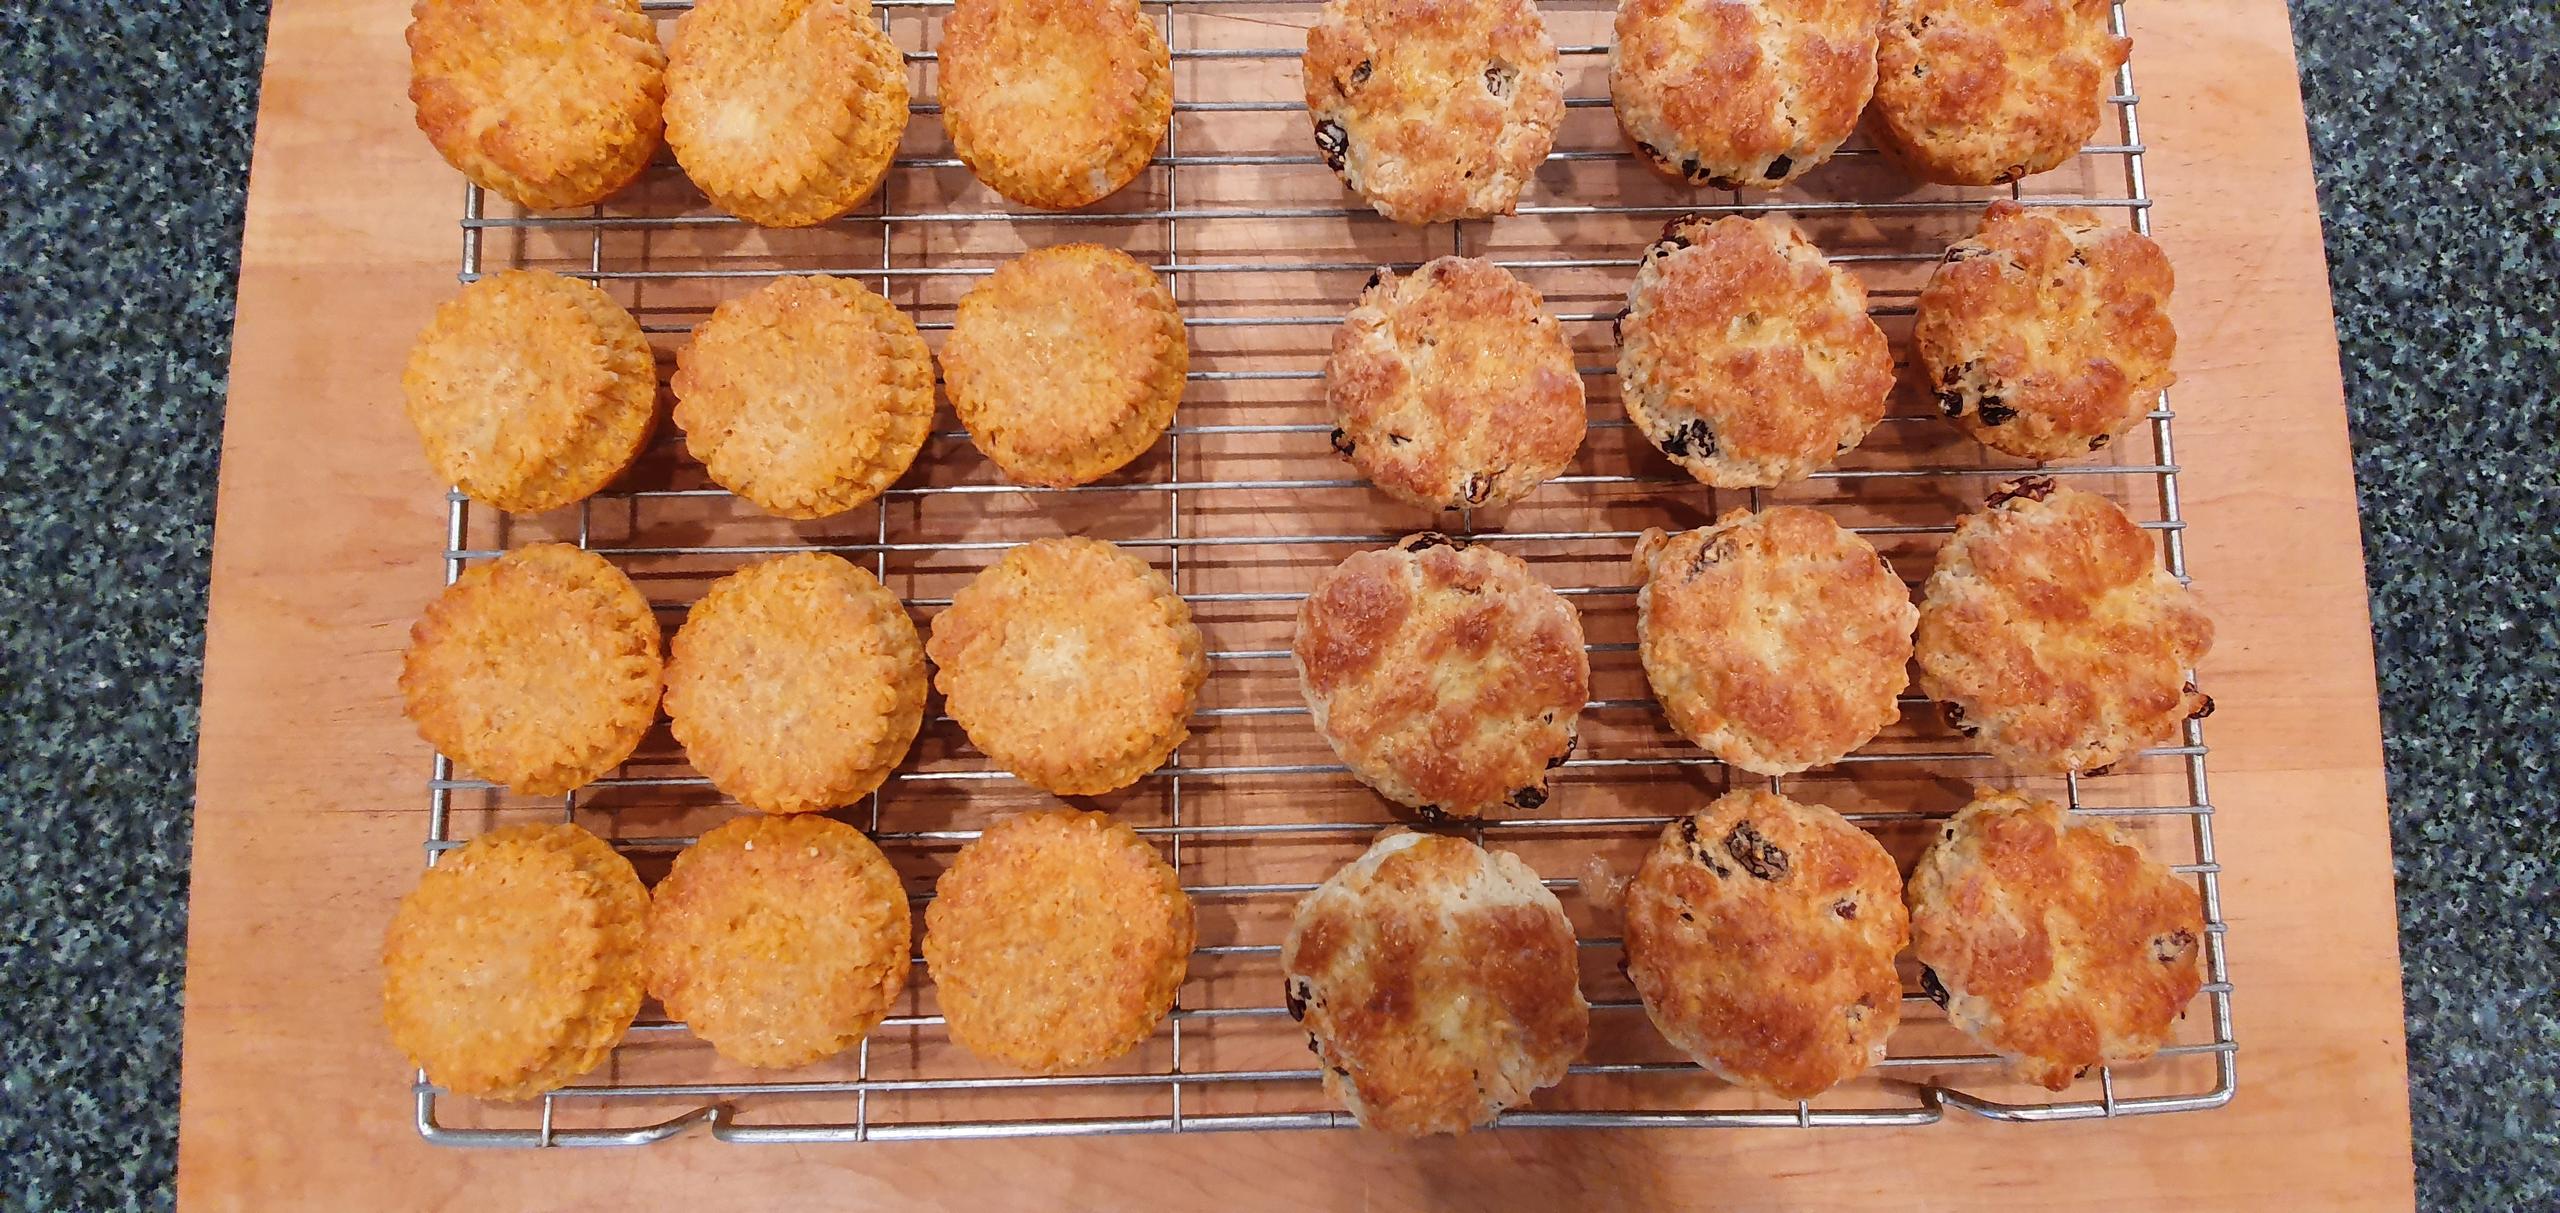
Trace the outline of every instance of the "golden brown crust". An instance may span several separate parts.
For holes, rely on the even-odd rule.
[[[1586,426],[1583,388],[1569,343],[1537,291],[1490,261],[1442,256],[1403,279],[1380,268],[1336,334],[1325,370],[1326,401],[1336,423],[1332,444],[1381,490],[1401,501],[1436,510],[1499,506],[1518,500],[1566,468],[1580,447]]]
[[[1710,223],[1695,216],[1673,222],[1646,252],[1618,326],[1621,394],[1629,419],[1645,438],[1702,483],[1727,488],[1769,486],[1804,478],[1862,440],[1883,414],[1894,374],[1887,338],[1866,312],[1866,291],[1856,277],[1827,264],[1822,253],[1790,221],[1730,216]]]
[[[1639,651],[1650,685],[1676,730],[1726,762],[1759,774],[1783,775],[1838,761],[1897,720],[1917,615],[1906,587],[1869,543],[1817,510],[1785,505],[1759,514],[1732,510],[1712,526],[1671,535],[1650,528],[1638,542],[1634,563],[1647,577],[1638,595]]]
[[[536,544],[465,570],[413,624],[399,682],[407,714],[423,738],[464,770],[525,795],[557,795],[593,781],[628,759],[656,717],[662,635],[646,599],[628,577],[603,558],[565,544]]]
[[[1722,189],[1777,188],[1829,158],[1853,131],[1875,85],[1877,32],[1882,0],[1620,0],[1610,54],[1610,93],[1621,129],[1643,161],[1675,180]]]
[[[944,20],[938,65],[940,96],[954,151],[980,180],[1014,201],[1054,210],[1086,206],[1123,188],[1143,170],[1166,133],[1172,110],[1171,64],[1167,45],[1135,0],[960,0]]]
[[[1881,148],[1921,180],[1952,185],[2002,185],[2061,165],[2074,158],[2096,129],[2113,76],[2129,55],[2131,41],[2110,32],[2110,0],[1885,0],[1875,95],[1875,134]]]
[[[800,520],[828,516],[870,502],[908,470],[930,431],[934,407],[932,356],[911,320],[875,292],[848,278],[809,276],[776,279],[746,296],[722,302],[681,351],[670,385],[677,400],[673,414],[690,454],[705,465],[713,480],[771,513]]]
[[[1302,66],[1306,101],[1320,154],[1349,187],[1383,215],[1400,223],[1420,224],[1514,213],[1521,190],[1552,147],[1564,110],[1559,54],[1531,0],[1328,0],[1309,34]]]
[[[927,908],[924,953],[951,1037],[974,1054],[1037,1073],[1055,1073],[1097,1065],[1127,1053],[1153,1034],[1168,1013],[1187,972],[1196,934],[1192,906],[1171,866],[1134,831],[1105,814],[1059,809],[1028,812],[998,822],[961,850],[937,882],[935,899]]]
[[[915,627],[899,600],[868,572],[832,554],[799,552],[751,564],[715,583],[691,609],[670,645],[665,702],[671,728],[693,765],[721,791],[768,814],[810,812],[849,804],[880,787],[905,755],[919,730],[927,690],[924,658]]]
[[[863,0],[699,0],[676,24],[669,50],[666,140],[689,177],[723,210],[764,227],[798,227],[822,223],[849,212],[871,194],[889,165],[907,121],[909,96],[904,61]]]
[[[2144,418],[2175,378],[2171,368],[2176,336],[2167,310],[2175,275],[2157,244],[2086,209],[2031,210],[2005,198],[1990,205],[1976,234],[1952,246],[1918,297],[1913,334],[1914,354],[1946,414],[1977,439],[2004,453],[2045,461],[2080,457],[2109,443]]]
[[[645,953],[648,990],[678,1020],[733,1063],[766,1068],[804,1065],[849,1049],[880,1023],[904,989],[910,962],[911,914],[899,878],[878,848],[852,826],[809,814],[785,818],[746,816],[724,822],[679,854],[652,896]]]
[[[1900,1015],[1901,988],[1894,961],[1909,936],[1898,867],[1881,844],[1834,812],[1761,790],[1737,790],[1667,827],[1624,894],[1627,969],[1655,1026],[1703,1067],[1728,1081],[1784,1098],[1808,1099],[1880,1061]]]
[[[394,1044],[436,1083],[457,1094],[501,1100],[524,1100],[563,1085],[596,1067],[629,1029],[642,997],[640,950],[649,896],[629,863],[599,838],[573,825],[555,823],[496,829],[444,855],[402,901],[386,932],[382,953],[384,1017]]]
[[[473,181],[533,210],[588,206],[623,188],[641,172],[661,141],[666,59],[637,0],[417,0],[407,33],[412,73],[409,92],[419,128],[447,161]]]
[[[1486,546],[1468,546],[1437,533],[1422,533],[1387,549],[1357,553],[1319,578],[1301,608],[1291,656],[1317,730],[1357,778],[1426,822],[1480,816],[1500,806],[1534,809],[1546,802],[1549,771],[1571,755],[1578,716],[1588,698],[1589,668],[1579,615],[1568,601],[1537,579],[1524,562]]]
[[[1589,1009],[1579,987],[1576,937],[1557,899],[1516,855],[1487,851],[1458,837],[1417,834],[1389,829],[1365,854],[1335,874],[1301,901],[1281,951],[1289,1011],[1304,1022],[1325,1072],[1325,1086],[1366,1127],[1403,1136],[1465,1132],[1561,1080],[1587,1040]]]
[[[1950,722],[2016,770],[2033,773],[2088,772],[2173,735],[2184,720],[2211,712],[2212,703],[2185,675],[2210,650],[2214,627],[2192,594],[2161,566],[2157,544],[2122,508],[2102,498],[2035,477],[1999,485],[1986,508],[1961,520],[1924,589],[1915,645],[1921,691],[1945,704]]]
[[[402,378],[406,414],[419,433],[431,467],[448,483],[503,510],[530,514],[570,504],[601,490],[637,458],[655,425],[655,363],[640,325],[626,310],[589,283],[542,271],[514,269],[479,279],[440,306],[411,349]]]
[[[1206,650],[1186,604],[1166,578],[1146,562],[1101,540],[1078,538],[1040,540],[1013,548],[954,595],[953,604],[934,619],[928,649],[948,711],[987,758],[1027,782],[1059,795],[1098,795],[1127,785],[1160,766],[1189,735],[1187,723],[1207,674]]]
[[[1986,788],[1954,818],[1916,867],[1908,887],[1915,957],[1933,978],[1952,1023],[2010,1061],[2022,1078],[2059,1092],[2088,1066],[2136,1062],[2154,1055],[2203,982],[2204,918],[2197,888],[2142,852],[2104,820],[2072,816],[2057,803]]]
[[[1054,487],[1088,483],[1119,469],[1150,448],[1173,418],[1189,367],[1189,346],[1182,316],[1163,281],[1128,254],[1091,243],[1036,249],[1004,264],[963,298],[941,353],[946,392],[973,443],[1015,483]]]

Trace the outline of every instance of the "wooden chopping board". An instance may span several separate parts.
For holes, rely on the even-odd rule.
[[[398,411],[398,366],[420,321],[452,288],[460,183],[414,132],[404,96],[403,6],[350,0],[281,0],[273,16],[244,251],[208,630],[180,1154],[181,1201],[208,1208],[854,1206],[1282,1208],[1601,1205],[1824,1208],[1873,1206],[2398,1207],[2410,1202],[2408,1120],[2383,785],[2360,554],[2322,253],[2285,14],[2277,2],[2135,7],[2155,223],[2180,267],[2180,440],[2191,568],[2222,624],[2207,672],[2220,705],[2211,736],[2242,1084],[2233,1105],[2216,1113],[2016,1127],[1965,1120],[1904,1130],[1507,1132],[1410,1145],[1346,1133],[748,1148],[689,1138],[638,1151],[455,1152],[418,1141],[400,1062],[378,1030],[375,951],[392,903],[416,879],[424,751],[399,716],[392,685],[408,622],[439,584],[442,505]]]

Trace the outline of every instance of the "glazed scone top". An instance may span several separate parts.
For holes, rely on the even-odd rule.
[[[2073,459],[2100,448],[2145,418],[2175,377],[2171,365],[2177,338],[2168,310],[2175,275],[2165,255],[2152,240],[2083,208],[2031,209],[2004,198],[1988,207],[1979,231],[1951,247],[1918,298],[1913,334],[1915,352],[1945,413],[1981,441],[2008,454],[2042,460]]]
[[[1583,387],[1570,345],[1537,291],[1491,261],[1442,256],[1404,278],[1379,269],[1335,336],[1326,369],[1326,402],[1337,424],[1332,444],[1381,490],[1400,500],[1432,509],[1474,508],[1514,502],[1564,470],[1579,449],[1587,425]]]
[[[1649,529],[1638,541],[1634,563],[1646,576],[1638,596],[1640,654],[1650,683],[1675,728],[1726,762],[1759,774],[1783,775],[1839,760],[1898,719],[1917,614],[1905,585],[1867,541],[1813,508],[1781,506],[1756,514],[1737,508],[1709,527],[1673,534]]]
[[[946,390],[972,441],[1015,483],[1057,487],[1087,483],[1119,469],[1152,447],[1177,410],[1189,364],[1188,335],[1170,290],[1156,274],[1121,250],[1081,243],[1036,249],[1006,262],[962,298],[941,355]]]
[[[1390,220],[1415,224],[1512,213],[1528,178],[1549,153],[1564,112],[1562,76],[1555,46],[1532,0],[1329,0],[1309,33],[1303,64],[1305,98],[1320,154],[1351,188]]]
[[[1172,110],[1170,57],[1163,38],[1135,0],[960,0],[944,20],[937,68],[944,121],[957,154],[981,180],[1011,199],[1049,209],[1079,208],[1124,187],[1144,168],[1164,136]]]
[[[1663,237],[1646,250],[1617,329],[1622,400],[1640,434],[1698,481],[1724,488],[1769,486],[1805,477],[1861,441],[1882,416],[1892,384],[1892,358],[1884,333],[1866,313],[1866,289],[1855,276],[1828,264],[1822,252],[1791,221],[1730,216],[1710,222],[1696,215],[1667,224]]]
[[[690,178],[721,208],[764,227],[797,227],[821,223],[843,214],[868,197],[886,169],[907,122],[909,93],[902,55],[878,24],[866,0],[699,0],[678,21],[670,46],[667,141]]]
[[[2157,541],[2120,507],[2101,497],[2034,477],[1998,486],[1986,508],[1961,520],[1924,589],[1916,640],[1920,688],[1948,706],[1948,719],[2006,765],[2030,773],[2089,772],[2172,735],[2183,721],[2210,712],[2213,703],[2184,674],[2210,650],[2215,629],[2192,593],[2161,565]]]
[[[803,519],[830,516],[869,502],[907,471],[929,434],[934,409],[932,356],[912,321],[882,297],[855,280],[829,275],[778,278],[749,294],[722,302],[681,350],[670,387],[677,400],[673,414],[691,456],[702,462],[713,479],[772,514]]]
[[[1899,870],[1884,846],[1835,812],[1762,790],[1733,791],[1665,828],[1624,895],[1628,970],[1652,1020],[1671,1042],[1725,1080],[1784,1098],[1808,1098],[1874,1065],[1900,1019],[1901,987],[1894,961],[1908,937]]]
[[[644,167],[661,138],[666,58],[637,0],[418,0],[407,35],[412,67],[411,93],[417,124],[447,161],[474,181],[533,209],[590,205],[628,184]]]
[[[1545,804],[1549,771],[1567,759],[1575,745],[1578,715],[1587,701],[1590,673],[1579,616],[1570,602],[1535,577],[1525,562],[1486,545],[1469,545],[1426,532],[1390,548],[1357,553],[1320,577],[1301,607],[1292,656],[1317,729],[1358,778],[1424,820],[1477,817],[1502,805],[1530,810]]]
[[[2095,131],[2114,76],[2129,54],[2131,41],[2111,32],[2111,0],[1886,0],[1875,97],[1881,143],[1915,173],[1932,182],[1959,185],[1999,185],[2057,167],[2073,158]]]
[[[1562,1079],[1588,1039],[1589,1008],[1578,984],[1576,936],[1555,896],[1516,855],[1481,848],[1461,838],[1392,829],[1301,901],[1282,948],[1288,1011],[1307,1025],[1331,1094],[1341,1098],[1364,1127],[1404,1136],[1467,1131]]]
[[[1942,1000],[1952,1023],[2010,1059],[2022,1078],[2061,1091],[2087,1066],[2144,1060],[2155,1053],[2203,982],[2205,925],[2200,895],[2193,884],[2147,855],[2103,819],[2074,816],[2055,802],[1986,788],[1952,820],[1916,867],[1908,886],[1915,954],[1932,997]]]
[[[1776,188],[1829,158],[1853,131],[1875,85],[1879,0],[1624,0],[1616,10],[1609,90],[1621,128],[1649,165],[1676,179],[1722,189]]]

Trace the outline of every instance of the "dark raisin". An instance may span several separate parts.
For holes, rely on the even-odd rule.
[[[1553,769],[1563,766],[1572,756],[1578,745],[1578,735],[1568,734],[1563,750],[1547,760],[1546,765],[1547,769]]]
[[[1854,901],[1844,899],[1834,903],[1832,909],[1836,916],[1844,920],[1854,920],[1857,915],[1857,907]]]
[[[1943,259],[1945,262],[1952,263],[1974,259],[1985,254],[1988,250],[1975,246],[1960,244],[1949,247]]]
[[[1694,915],[1689,910],[1683,910],[1679,912],[1678,916],[1681,921],[1695,923]]]
[[[1986,507],[1997,507],[2009,501],[2021,498],[2040,502],[2046,499],[2057,487],[2054,479],[2049,476],[2029,476],[2005,484],[1994,491],[1986,500]]]
[[[2083,777],[2097,777],[2112,774],[2115,768],[2115,763],[2109,763],[2080,772]]]
[[[2200,720],[2211,716],[2215,709],[2214,700],[2209,696],[2199,696],[2202,700],[2201,706],[2191,713],[2188,719],[2195,720]],[[2195,684],[2190,680],[2184,684],[2184,690],[2189,693],[2199,693]]]
[[[2075,266],[2084,266],[2087,264],[2084,257],[2081,252],[2075,249],[2067,258],[2068,263]]]
[[[1391,445],[1400,446],[1409,444],[1411,440],[1407,435],[1391,432],[1388,436]]]
[[[1455,824],[1457,820],[1437,805],[1395,806],[1398,815],[1410,823],[1427,828],[1445,827]]]
[[[1546,788],[1534,786],[1528,786],[1517,789],[1511,793],[1510,802],[1515,807],[1526,810],[1533,810],[1541,807],[1548,801],[1549,793]]]
[[[2103,434],[2094,437],[2089,441],[2088,448],[2091,452],[2106,448],[2112,440],[2112,436]]]
[[[1666,172],[1672,170],[1674,166],[1670,162],[1660,151],[1648,143],[1639,142],[1635,145],[1639,152]]]
[[[1330,434],[1330,446],[1339,454],[1347,457],[1353,454],[1357,445],[1349,439],[1342,428],[1334,428]]]
[[[1982,424],[1989,427],[1996,427],[2014,419],[2017,415],[2017,409],[2001,403],[2001,397],[1987,396],[1982,398],[1979,407],[1979,418]]]
[[[1774,881],[1786,875],[1789,865],[1789,857],[1786,852],[1760,834],[1747,819],[1736,823],[1724,840],[1724,849],[1754,877],[1766,881]]]
[[[1949,993],[1932,968],[1924,965],[1920,970],[1920,981],[1924,994],[1941,1008],[1947,1007],[1950,997]]]
[[[1416,535],[1406,540],[1402,547],[1404,551],[1417,553],[1436,547],[1445,546],[1462,549],[1466,544],[1438,531],[1428,531]]]
[[[1364,284],[1364,291],[1375,289],[1383,282],[1388,271],[1382,267],[1371,274]]]
[[[1688,248],[1693,242],[1682,229],[1691,225],[1704,223],[1704,216],[1690,215],[1667,221],[1656,242],[1656,246],[1667,246],[1672,249]]]
[[[1656,444],[1665,454],[1675,457],[1694,455],[1701,458],[1713,457],[1716,453],[1717,445],[1713,434],[1703,419],[1692,419],[1658,440]]]
[[[1288,1013],[1293,1020],[1304,1021],[1307,1006],[1305,994],[1299,982],[1293,980],[1284,983],[1284,995]]]
[[[1961,735],[1970,738],[1978,736],[1980,727],[1966,723],[1964,710],[1955,703],[1941,704],[1941,713],[1947,724]]]
[[[1953,388],[1939,391],[1936,398],[1944,415],[1950,418],[1960,416],[1964,410],[1963,393],[1959,390]]]
[[[1714,873],[1720,878],[1730,877],[1731,873],[1703,843],[1699,835],[1695,817],[1685,817],[1680,821],[1679,828],[1684,849],[1694,860]]]
[[[1611,319],[1611,328],[1613,343],[1623,344],[1623,335],[1622,326],[1632,311],[1631,306],[1621,308]]]
[[[2190,931],[2179,929],[2165,936],[2154,938],[2152,948],[2155,959],[2164,964],[2175,963],[2190,954],[2196,942],[2196,938]]]
[[[1489,93],[1499,99],[1508,99],[1514,92],[1519,73],[1517,68],[1497,62],[1488,66],[1483,73],[1484,84]]]
[[[1321,1057],[1321,1051],[1318,1041],[1311,1035],[1307,1041],[1307,1045],[1308,1051]]]
[[[2026,166],[2021,163],[2005,166],[1995,178],[1993,184],[2007,184],[2020,179],[2027,174]]]
[[[1342,126],[1334,120],[1328,119],[1319,122],[1314,136],[1321,155],[1328,168],[1338,173],[1343,170],[1348,144],[1347,134]]]
[[[1794,166],[1791,156],[1781,155],[1771,161],[1764,174],[1766,178],[1774,180],[1784,178]]]
[[[1357,87],[1366,83],[1372,77],[1373,65],[1370,60],[1364,60],[1355,66],[1351,74],[1350,82],[1353,87]]]
[[[1336,1066],[1331,1068],[1331,1072],[1338,1078],[1347,1081],[1350,1077],[1348,1070],[1342,1067]]]
[[[1704,168],[1699,160],[1692,158],[1683,160],[1680,165],[1681,175],[1686,179],[1693,181],[1699,179],[1704,172]]]
[[[1480,505],[1489,499],[1493,489],[1493,481],[1490,475],[1483,473],[1476,473],[1471,475],[1464,489],[1465,501],[1471,505]]]

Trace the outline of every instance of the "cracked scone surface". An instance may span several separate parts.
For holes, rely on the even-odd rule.
[[[666,139],[686,173],[720,209],[764,227],[801,227],[826,222],[852,210],[871,194],[888,167],[908,120],[909,91],[902,55],[876,21],[869,3],[858,0],[700,0],[677,21],[669,51]]]
[[[1916,300],[1912,350],[1943,412],[1977,440],[2007,454],[2042,461],[2073,459],[2102,448],[2146,418],[2172,382],[2176,334],[2168,311],[2175,273],[2157,243],[2086,208],[2029,209],[2005,198],[1990,205],[1976,234],[1951,246]]]
[[[1819,510],[1784,505],[1760,513],[1732,510],[1712,526],[1673,534],[1652,528],[1639,539],[1634,562],[1645,577],[1638,594],[1638,650],[1651,688],[1678,732],[1727,763],[1758,774],[1783,775],[1838,761],[1898,719],[1917,617],[1908,589],[1869,543]]]
[[[1853,132],[1875,86],[1879,0],[1622,0],[1617,9],[1610,55],[1610,94],[1621,130],[1645,162],[1674,180],[1721,189],[1777,188],[1828,159]]]
[[[2215,629],[2194,595],[2162,566],[2158,542],[2118,505],[2094,494],[2056,486],[2051,477],[2032,477],[1996,486],[1985,508],[1962,518],[1924,588],[1916,639],[1919,689],[1942,704],[1948,722],[2009,767],[2028,773],[2091,772],[2174,735],[2183,721],[2210,713],[2213,704],[2184,673],[2209,652]]]
[[[1352,191],[1389,219],[1413,225],[1512,213],[1530,177],[1551,149],[1565,109],[1558,53],[1542,18],[1531,0],[1328,0],[1308,34],[1302,65],[1305,98],[1320,155]]]
[[[1485,850],[1462,838],[1392,829],[1300,902],[1282,947],[1288,1011],[1304,1023],[1325,1073],[1325,1088],[1367,1128],[1402,1136],[1466,1132],[1562,1080],[1588,1038],[1589,1007],[1579,987],[1576,937],[1555,895],[1512,853]]]
[[[1582,383],[1569,343],[1537,291],[1490,261],[1442,256],[1405,277],[1379,269],[1336,333],[1325,371],[1327,406],[1336,424],[1332,445],[1378,488],[1401,501],[1436,511],[1509,505],[1565,469],[1580,447],[1587,424]]]
[[[1424,824],[1479,817],[1498,808],[1535,809],[1546,803],[1550,771],[1568,759],[1576,743],[1578,717],[1588,698],[1590,672],[1580,620],[1573,606],[1514,556],[1423,532],[1388,548],[1355,554],[1319,578],[1300,609],[1291,657],[1316,728],[1354,775]]]
[[[398,906],[381,947],[383,1017],[394,1044],[435,1083],[458,1095],[510,1101],[533,1098],[593,1070],[622,1038],[638,1011],[642,990],[641,949],[649,896],[629,862],[593,834],[565,822],[494,829],[443,855]]]
[[[411,348],[402,376],[404,408],[437,475],[474,498],[511,512],[535,513],[571,504],[598,492],[636,460],[655,425],[656,367],[644,333],[631,314],[591,284],[540,270],[509,270],[474,281],[439,307]]]
[[[1879,42],[1873,128],[1880,148],[1914,175],[1932,183],[1973,186],[2004,184],[2058,167],[2074,158],[2095,132],[2116,72],[2128,57],[2132,41],[2111,32],[2111,0],[1886,0]]]
[[[1671,223],[1644,256],[1617,328],[1622,403],[1637,432],[1695,479],[1720,488],[1766,487],[1804,478],[1859,443],[1882,417],[1893,382],[1892,356],[1884,333],[1866,313],[1866,289],[1855,276],[1835,267],[1789,220],[1731,216],[1711,222],[1694,215]]]
[[[949,713],[988,758],[1026,782],[1059,795],[1096,795],[1126,786],[1160,766],[1189,735],[1188,722],[1208,670],[1204,644],[1187,605],[1164,575],[1136,556],[1098,539],[1043,539],[1015,547],[962,588],[932,624],[928,648]]]
[[[915,627],[899,599],[867,571],[829,553],[796,553],[753,563],[714,584],[690,610],[670,644],[665,701],[672,732],[693,764],[717,789],[752,808],[771,813],[811,812],[849,804],[879,787],[905,755],[919,730],[927,690],[925,664]]]
[[[1039,248],[1007,262],[962,298],[940,356],[946,391],[973,444],[1014,483],[1054,488],[1088,483],[1122,468],[1154,445],[1176,413],[1189,365],[1189,345],[1180,310],[1162,279],[1124,252],[1088,243]]]
[[[1159,1028],[1186,976],[1195,937],[1193,908],[1170,865],[1133,830],[1104,813],[1056,809],[1026,812],[997,822],[959,852],[940,879],[926,913],[924,952],[939,1005],[953,1038],[975,1055],[1035,1073],[1057,1073],[1097,1065],[1133,1051]]]
[[[638,0],[418,0],[406,36],[411,55],[410,89],[418,126],[447,162],[473,181],[532,210],[588,206],[623,188],[641,172],[661,141],[666,57]]]
[[[602,557],[565,544],[536,544],[469,568],[429,606],[412,628],[399,681],[405,712],[424,739],[466,771],[526,795],[556,795],[587,784],[627,760],[654,721],[659,701],[661,631],[645,598],[627,576]]]
[[[959,0],[944,21],[938,63],[940,101],[955,153],[983,183],[1017,202],[1050,210],[1090,205],[1124,187],[1141,174],[1165,136],[1172,111],[1171,60],[1163,37],[1135,0]]]
[[[1624,894],[1627,969],[1653,1023],[1676,1046],[1721,1079],[1781,1098],[1806,1099],[1868,1069],[1881,1058],[1900,1017],[1901,987],[1894,961],[1909,936],[1899,869],[1882,844],[1833,811],[1762,790],[1734,790],[1666,827]]]
[[[899,878],[878,848],[855,827],[821,816],[769,817],[733,817],[678,854],[669,873],[653,890],[644,956],[648,990],[674,1018],[732,1062],[766,1069],[808,1064],[851,1048],[879,1024],[904,989],[910,963],[911,915]]]
[[[2022,1079],[2061,1091],[2090,1066],[2136,1062],[2155,1054],[2203,983],[2205,925],[2199,891],[2102,819],[2074,816],[2054,801],[1985,788],[1946,826],[1909,878],[1913,949],[1932,997],[1943,1003],[1951,1023],[2009,1061]]]
[[[673,417],[691,454],[717,483],[773,514],[796,519],[824,518],[872,501],[909,469],[930,432],[934,408],[932,356],[911,320],[880,296],[855,280],[827,276],[780,278],[747,295],[721,303],[681,350],[670,386],[676,399]]]

